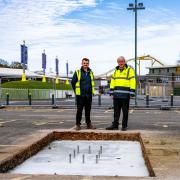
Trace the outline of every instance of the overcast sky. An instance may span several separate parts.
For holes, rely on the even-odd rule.
[[[55,66],[55,57],[58,56],[59,60],[59,70],[60,74],[66,72],[65,64],[68,59],[69,65],[69,69],[73,71],[81,66],[81,59],[87,56],[90,60],[90,66],[96,75],[103,73],[116,66],[116,60],[118,56],[122,55],[129,59],[134,57],[134,15],[133,11],[127,11],[128,3],[135,2],[132,0],[0,0],[0,58],[7,60],[8,62],[15,61],[20,61],[20,44],[25,40],[29,50],[28,66],[30,70],[41,70],[41,54],[45,48],[47,56],[47,73],[51,67],[54,72]],[[138,56],[149,54],[160,60],[167,65],[174,65],[180,57],[180,0],[140,0],[137,2],[143,2],[146,9],[138,12]],[[144,61],[143,66],[150,66],[150,63]],[[143,69],[143,73],[148,72]]]

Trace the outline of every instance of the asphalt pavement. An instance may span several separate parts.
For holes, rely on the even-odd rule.
[[[75,125],[76,109],[54,109],[48,108],[44,109],[18,108],[14,109],[8,108],[4,109],[0,109],[0,148],[2,144],[3,145],[13,144],[14,141],[22,136],[30,134],[38,130],[49,129],[73,129]],[[148,110],[150,109],[142,110],[138,110],[130,109],[129,114],[129,131],[133,130],[137,131],[141,130],[156,131],[165,131],[170,134],[180,134],[180,110]],[[99,129],[104,129],[112,123],[113,117],[113,109],[92,109],[91,114],[91,119],[93,124]],[[83,113],[82,123],[82,127],[85,128],[85,119]],[[120,121],[121,124],[121,118]]]

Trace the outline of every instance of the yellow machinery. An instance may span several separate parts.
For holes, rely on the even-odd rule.
[[[146,61],[148,60],[149,61],[151,61],[151,67],[153,67],[153,66],[156,62],[162,66],[164,66],[164,64],[157,59],[153,57],[150,55],[143,55],[145,56],[141,56],[137,57],[138,64],[139,68],[139,74],[140,76],[141,66],[140,68],[141,63],[139,62],[147,60]],[[136,60],[133,58],[126,61],[127,62]]]
[[[139,66],[139,74],[140,76],[141,67],[141,63],[139,62],[144,61],[151,61],[151,66],[153,67],[155,63],[157,63],[161,65],[161,66],[165,66],[164,65],[162,62],[150,55],[143,55],[145,56],[141,56],[137,57],[137,63],[138,61],[137,65]],[[110,70],[105,73],[102,74],[98,76],[95,77],[97,78],[102,78],[106,79],[110,78],[114,70],[114,68]],[[131,59],[126,60],[126,62],[134,61],[135,59],[133,58]]]

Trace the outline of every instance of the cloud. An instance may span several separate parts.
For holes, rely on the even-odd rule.
[[[1,18],[0,21],[1,25],[0,34],[4,34],[0,38],[2,43],[5,48],[0,50],[1,56],[7,56],[7,54],[12,54],[13,57],[15,53],[12,51],[17,51],[16,46],[25,39],[27,43],[34,44],[40,44],[46,41],[57,40],[58,38],[60,42],[62,37],[63,39],[65,34],[67,37],[72,30],[78,31],[75,24],[67,22],[67,24],[63,18],[63,16],[71,12],[83,7],[90,6],[95,6],[96,4],[94,0],[79,1],[69,0],[70,1],[62,0],[56,0],[52,1],[46,0],[33,1],[29,0],[24,1],[20,0],[16,0],[12,1],[6,1],[6,3],[1,2],[0,7],[2,7],[0,13]],[[59,25],[57,27],[57,17],[61,17]],[[11,51],[11,53],[6,53]],[[18,57],[16,54],[16,58]]]
[[[102,73],[116,66],[116,58],[123,54],[127,59],[134,57],[134,22],[131,14],[124,9],[125,5],[112,1],[78,0],[42,0],[36,1],[28,0],[24,1],[20,0],[12,0],[5,3],[1,1],[0,6],[0,22],[1,26],[0,33],[0,40],[1,44],[0,53],[0,58],[8,60],[20,60],[20,44],[25,39],[29,49],[29,65],[30,69],[36,70],[41,68],[41,52],[46,49],[47,56],[47,67],[54,69],[55,63],[55,57],[58,56],[60,61],[60,71],[65,73],[65,64],[68,59],[71,71],[80,67],[80,62],[83,57],[89,57],[91,61],[91,65],[96,74]],[[176,15],[167,9],[153,9],[147,9],[146,13],[138,19],[138,55],[151,54],[155,57],[163,60],[166,64],[174,62],[168,59],[177,59],[179,49],[180,33],[180,22],[176,20],[175,24]],[[160,16],[164,17],[156,21]]]

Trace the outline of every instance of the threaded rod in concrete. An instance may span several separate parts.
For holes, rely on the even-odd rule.
[[[75,159],[76,156],[76,151],[74,149],[73,153]]]
[[[98,155],[96,155],[96,165],[98,162]]]
[[[85,155],[83,153],[82,158],[82,162],[84,165],[85,161]]]
[[[71,163],[71,154],[69,154],[69,163]]]
[[[89,146],[89,148],[88,153],[91,154],[91,146]]]
[[[102,146],[100,146],[100,151],[102,155]]]

